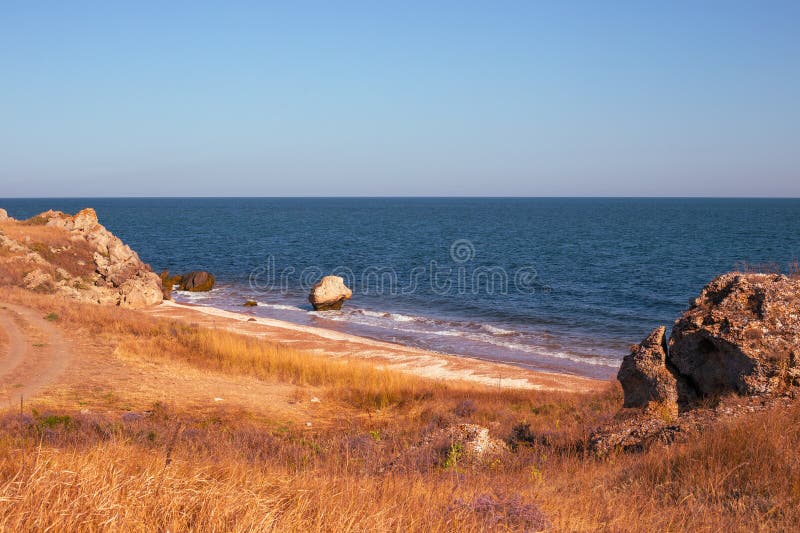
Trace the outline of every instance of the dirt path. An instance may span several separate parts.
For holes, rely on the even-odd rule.
[[[0,327],[9,341],[0,356],[0,401],[15,402],[21,397],[25,399],[35,396],[42,388],[58,379],[68,366],[72,358],[71,343],[65,339],[57,327],[45,319],[37,311],[21,306],[6,303],[0,311]]]
[[[117,350],[115,338],[97,337],[80,328],[64,328],[62,324],[45,320],[44,312],[21,305],[0,301],[0,409],[7,407],[18,409],[21,396],[26,406],[31,402],[96,412],[138,411],[151,409],[154,403],[161,402],[194,412],[228,410],[235,412],[243,409],[252,416],[263,417],[280,423],[292,421],[313,422],[313,428],[333,421],[337,405],[328,401],[321,392],[309,386],[302,390],[291,384],[260,380],[250,376],[232,375],[204,370],[183,362],[161,357],[152,358],[136,354],[129,355]],[[321,397],[323,402],[309,402],[315,396]]]

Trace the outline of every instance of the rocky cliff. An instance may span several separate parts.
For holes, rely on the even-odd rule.
[[[720,419],[767,409],[774,405],[795,401],[800,383],[800,278],[777,274],[727,273],[711,281],[674,324],[668,341],[665,326],[656,328],[624,358],[618,376],[624,392],[624,408],[609,423],[593,432],[588,443],[589,449],[600,456],[615,450],[639,451],[656,442],[668,443],[687,433],[698,431]]]
[[[48,211],[24,221],[8,218],[4,210],[0,211],[0,284],[20,286],[38,292],[61,294],[74,300],[139,308],[161,303],[163,297],[160,278],[145,265],[134,251],[100,224],[94,209],[85,209],[73,216],[57,211]]]
[[[647,407],[654,403],[677,403],[683,411],[689,409],[700,400],[732,393],[745,396],[779,394],[800,382],[800,279],[774,274],[753,274],[729,273],[712,280],[675,323],[668,344],[664,337],[665,327],[657,328],[624,359],[618,377],[623,387],[626,407]]]

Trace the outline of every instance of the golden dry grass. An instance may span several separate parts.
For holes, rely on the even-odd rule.
[[[26,273],[39,269],[45,271],[55,279],[60,278],[56,269],[62,269],[72,276],[86,278],[92,275],[94,271],[93,249],[91,245],[83,239],[72,240],[69,233],[61,228],[15,221],[5,221],[0,224],[0,232],[26,248],[27,252],[12,252],[7,248],[0,246],[0,285],[20,286]],[[34,263],[24,257],[29,252],[34,252],[40,255],[48,264]]]
[[[0,299],[24,299],[43,313],[55,312],[66,329],[96,338],[109,351],[156,362],[174,359],[217,373],[252,375],[268,383],[289,383],[325,391],[325,401],[334,404],[328,424],[307,428],[302,424],[270,424],[230,406],[200,411],[188,409],[178,398],[171,404],[155,404],[146,416],[129,416],[113,409],[83,414],[73,407],[49,404],[6,412],[0,419],[0,530],[113,531],[456,531],[521,530],[541,525],[541,512],[555,531],[789,531],[800,521],[800,407],[797,403],[719,423],[681,443],[599,461],[585,455],[580,444],[591,429],[613,414],[621,399],[618,387],[590,395],[501,390],[469,384],[445,384],[328,358],[237,335],[149,317],[133,311],[65,303],[49,297],[3,290]],[[431,430],[464,421],[485,425],[496,436],[511,440],[518,424],[527,423],[539,442],[519,444],[514,452],[487,463],[447,462],[442,447],[408,453]]]

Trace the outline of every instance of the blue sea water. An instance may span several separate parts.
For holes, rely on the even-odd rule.
[[[531,199],[402,198],[94,199],[0,199],[11,216],[23,219],[50,208],[73,212],[88,206],[96,208],[101,222],[135,249],[155,271],[205,269],[217,275],[218,285],[211,293],[177,294],[175,300],[207,305],[360,334],[441,351],[515,363],[540,370],[563,371],[598,377],[612,376],[631,343],[638,342],[657,324],[670,324],[709,280],[740,262],[786,264],[800,256],[800,199]],[[307,302],[308,287],[322,275],[334,272],[345,275],[355,294],[341,312],[314,313]],[[255,308],[242,308],[243,301],[253,298],[261,304]]]

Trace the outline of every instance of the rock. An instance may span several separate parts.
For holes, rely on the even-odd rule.
[[[125,281],[120,287],[121,297],[119,302],[119,306],[131,308],[141,308],[150,306],[163,301],[163,293],[160,278],[155,274],[151,272],[139,272],[134,276]]]
[[[691,409],[699,399],[733,393],[745,396],[783,393],[788,388],[797,385],[800,377],[800,280],[777,274],[754,274],[728,273],[716,278],[705,287],[699,296],[675,323],[668,343],[664,345],[664,327],[657,328],[623,360],[618,376],[625,394],[624,407],[644,407],[656,403],[672,404],[676,400],[682,411]]]
[[[23,279],[23,283],[26,289],[42,292],[52,292],[55,288],[54,280],[50,274],[40,269],[35,269],[27,274]]]
[[[60,212],[51,210],[43,213],[33,218],[39,218],[47,220],[46,225],[63,228],[69,231],[86,232],[93,230],[99,225],[97,215],[94,209],[90,208],[85,208],[73,216]]]
[[[712,280],[675,323],[669,341],[665,344],[665,327],[657,328],[623,360],[618,376],[624,392],[624,408],[645,408],[636,411],[633,418],[623,416],[625,410],[619,412],[616,420],[596,430],[589,441],[589,449],[602,456],[613,449],[638,450],[656,441],[669,442],[687,427],[703,427],[720,417],[732,416],[744,409],[748,411],[785,397],[796,397],[795,387],[800,385],[800,278],[774,274],[753,274],[727,273]],[[708,404],[728,406],[722,409],[708,409]],[[714,402],[702,402],[703,398],[712,398]]]
[[[178,290],[194,292],[201,292],[210,291],[213,287],[215,283],[215,279],[214,275],[205,271],[193,271],[182,275]]]
[[[95,211],[87,207],[73,216],[57,211],[50,210],[22,222],[8,220],[20,227],[46,225],[56,229],[47,237],[54,242],[47,245],[33,241],[26,233],[17,242],[5,236],[0,236],[0,244],[6,245],[12,255],[2,261],[18,261],[34,267],[24,279],[15,282],[29,289],[60,293],[75,300],[140,308],[160,303],[163,299],[160,278],[151,272],[149,267],[141,261],[137,254],[99,223]]]
[[[510,452],[508,445],[503,441],[490,436],[489,429],[475,424],[462,423],[453,426],[437,429],[427,434],[416,444],[409,447],[403,451],[387,464],[387,468],[394,469],[418,468],[420,464],[435,464],[440,467],[448,467],[487,464],[497,459],[501,459]]]
[[[732,392],[741,395],[760,395],[780,392],[793,383],[793,373],[800,365],[800,279],[774,274],[750,274],[730,273],[718,277],[706,286],[690,308],[675,323],[670,340],[668,361],[679,375],[685,377],[692,388],[678,392],[682,402],[691,402],[690,394],[701,396],[715,396]]]
[[[667,343],[665,334],[666,328],[662,326],[653,330],[641,344],[633,346],[630,354],[624,358],[617,377],[621,384],[624,392],[624,407],[649,407],[651,403],[659,404],[677,412],[677,392],[676,377],[666,368]]]
[[[9,217],[6,210],[1,208],[0,209],[0,222],[7,220]]]
[[[325,276],[317,283],[312,288],[308,298],[314,309],[318,311],[337,310],[341,309],[344,302],[352,297],[352,291],[345,285],[342,277],[336,276]]]
[[[658,443],[669,444],[673,442],[678,434],[686,430],[682,425],[675,423],[670,423],[655,417],[639,415],[635,417],[622,420],[613,421],[599,429],[595,430],[588,438],[587,449],[590,453],[598,457],[605,457],[615,452],[641,452]]]
[[[490,437],[488,428],[473,424],[463,423],[448,428],[442,431],[443,436],[453,444],[461,446],[465,454],[472,458],[478,459],[499,454],[508,450],[507,445],[501,440]]]
[[[180,284],[182,276],[178,275],[171,276],[169,270],[163,270],[159,275],[162,285],[163,298],[166,300],[172,300],[172,292],[175,286]]]
[[[255,307],[259,304],[256,301],[252,300],[247,300],[243,305],[246,307]]]

